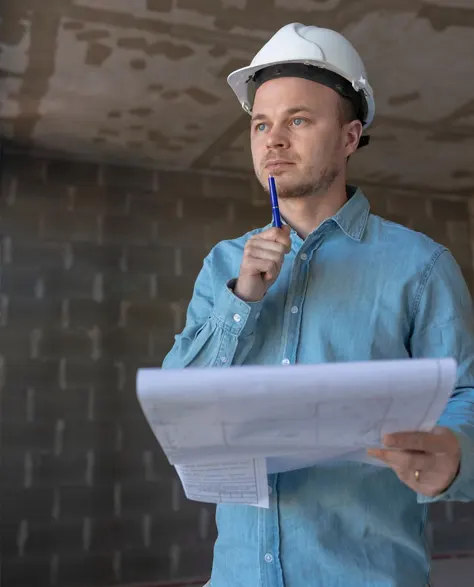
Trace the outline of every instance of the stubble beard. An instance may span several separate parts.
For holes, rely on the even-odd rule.
[[[341,171],[337,166],[324,168],[316,178],[311,171],[305,174],[305,177],[298,181],[297,177],[294,181],[285,182],[284,177],[287,173],[275,173],[274,176],[276,180],[279,199],[294,199],[325,195],[338,177]],[[269,192],[267,183],[260,176],[260,181],[265,190]],[[283,179],[278,181],[279,176]]]

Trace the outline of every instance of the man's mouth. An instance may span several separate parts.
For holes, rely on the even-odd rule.
[[[279,159],[277,160],[271,160],[266,162],[265,167],[267,169],[274,169],[289,166],[295,164],[293,162],[286,160]]]

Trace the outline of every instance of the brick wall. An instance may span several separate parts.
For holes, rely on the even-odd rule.
[[[207,251],[218,240],[238,235],[269,220],[267,200],[251,180],[204,175],[119,168],[8,155],[2,163],[0,210],[1,262],[0,303],[1,495],[1,552],[4,587],[50,586],[93,587],[207,577],[215,535],[212,506],[186,501],[176,477],[144,421],[135,396],[135,373],[140,366],[158,366],[172,343],[173,334],[181,329],[193,282]],[[472,285],[468,203],[455,199],[391,193],[370,187],[366,190],[377,212],[426,232],[452,248]],[[474,509],[469,505],[442,505],[434,507],[429,535],[437,553],[474,549],[473,536],[468,530],[474,519]]]
[[[213,508],[186,500],[172,468],[168,465],[141,414],[135,395],[135,375],[138,367],[159,365],[183,322],[185,307],[204,255],[218,238],[238,234],[267,220],[267,210],[252,204],[250,183],[243,181],[34,159],[10,155],[3,161],[2,194],[0,201],[2,262],[0,292],[0,330],[2,434],[2,538],[3,578],[5,587],[58,585],[98,587],[104,585],[208,576],[214,537]]]

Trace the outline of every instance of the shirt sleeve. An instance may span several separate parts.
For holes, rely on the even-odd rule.
[[[458,362],[456,385],[445,409],[437,424],[451,429],[458,439],[461,450],[461,464],[459,474],[449,488],[443,493],[431,499],[418,493],[418,502],[425,503],[443,500],[454,501],[469,501],[474,499],[474,315],[471,295],[458,265],[450,252],[443,248],[434,258],[425,278],[414,320],[411,339],[411,352],[413,357],[422,358],[433,358],[452,357]]]
[[[167,369],[191,367],[200,367],[229,366],[233,364],[242,364],[253,344],[255,337],[255,330],[263,301],[248,303],[243,301],[233,293],[234,279],[224,283],[214,283],[212,267],[213,259],[213,250],[204,260],[203,266],[196,280],[191,301],[187,310],[185,327],[181,333],[175,336],[174,345],[164,360],[162,367]]]

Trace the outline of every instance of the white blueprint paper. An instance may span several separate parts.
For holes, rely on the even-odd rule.
[[[251,459],[208,464],[200,463],[179,465],[175,466],[187,497],[192,500],[214,503],[224,503],[245,504],[268,508],[269,504],[267,475],[265,459]]]
[[[430,429],[438,420],[454,387],[456,374],[456,362],[452,359],[408,359],[400,360],[281,366],[251,366],[224,368],[190,368],[178,370],[144,369],[139,371],[137,378],[137,394],[146,418],[170,462],[175,465],[194,464],[221,466],[229,462],[265,459],[268,472],[281,472],[313,465],[327,459],[369,460],[365,456],[366,447],[379,447],[384,434],[397,431]],[[206,483],[201,483],[200,492],[206,493]]]

